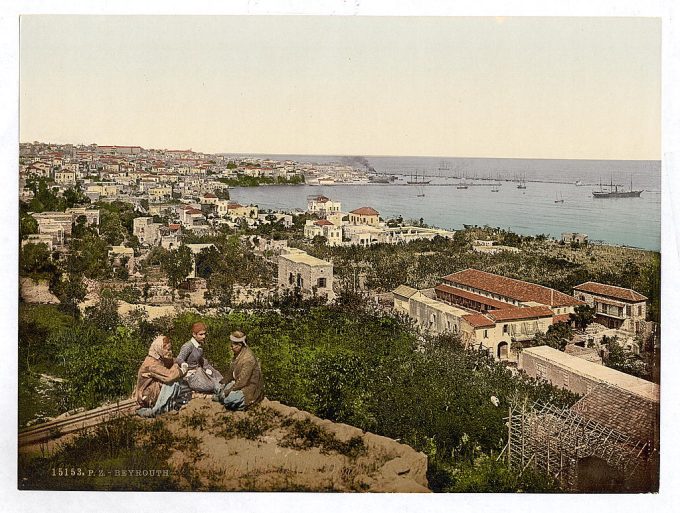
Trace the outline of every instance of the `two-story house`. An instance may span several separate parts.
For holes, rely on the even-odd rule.
[[[608,327],[637,334],[641,333],[641,323],[646,320],[646,305],[647,297],[631,289],[593,282],[586,282],[574,287],[573,291],[574,297],[586,303],[595,310],[595,321]]]

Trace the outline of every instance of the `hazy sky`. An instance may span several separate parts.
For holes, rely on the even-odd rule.
[[[260,16],[198,17],[29,16],[21,19],[20,140],[109,144],[224,152],[560,158],[661,159],[661,21],[653,18],[415,18]]]

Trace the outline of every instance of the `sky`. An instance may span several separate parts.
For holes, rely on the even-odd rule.
[[[603,159],[661,159],[661,18],[489,17],[205,16],[60,16],[30,15],[20,19],[20,141],[114,144],[212,152]]]

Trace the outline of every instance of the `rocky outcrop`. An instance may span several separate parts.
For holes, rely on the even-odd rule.
[[[174,468],[191,469],[191,475],[187,477],[187,489],[283,491],[429,492],[426,475],[427,457],[408,446],[385,437],[365,432],[355,427],[320,419],[306,412],[266,399],[258,406],[246,412],[229,412],[208,397],[199,396],[177,413],[160,417],[167,428],[180,440],[192,440],[192,447],[175,447],[169,461]]]
[[[31,278],[23,277],[25,278],[20,278],[20,297],[24,302],[29,303],[56,304],[60,302],[56,296],[49,291],[49,284],[47,280],[36,281]]]

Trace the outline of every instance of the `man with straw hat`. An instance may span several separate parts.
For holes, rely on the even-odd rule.
[[[214,395],[214,400],[223,403],[228,410],[244,410],[261,401],[264,397],[263,380],[259,361],[247,344],[245,333],[239,331],[235,331],[230,334],[231,347],[233,354],[233,358],[225,379],[232,380]]]

